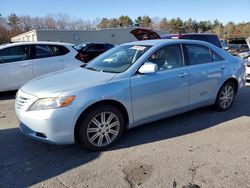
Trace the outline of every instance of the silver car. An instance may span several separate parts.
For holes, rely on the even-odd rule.
[[[77,51],[74,49],[72,44],[57,42],[46,42],[38,41],[36,42],[19,42],[3,45],[0,46],[0,92],[3,91],[14,90],[18,89],[27,82],[32,79],[41,75],[71,67],[82,66],[83,62],[77,59],[79,55]]]
[[[16,97],[15,108],[17,116],[20,121],[20,127],[22,132],[29,137],[46,142],[58,144],[69,144],[78,142],[93,150],[103,150],[111,146],[118,141],[124,130],[150,122],[171,116],[204,106],[213,105],[217,110],[222,111],[229,109],[233,102],[238,89],[245,85],[243,63],[241,58],[237,58],[211,44],[202,41],[178,40],[153,40],[133,42],[116,47],[96,58],[89,65],[54,73],[34,79],[22,87],[18,92]]]

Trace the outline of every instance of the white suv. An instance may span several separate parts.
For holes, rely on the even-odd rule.
[[[19,42],[17,43],[13,43],[0,46],[0,91],[14,90],[19,88],[28,81],[36,77],[41,75],[71,67],[79,66],[84,63],[77,59],[79,58],[78,52],[74,49],[72,44],[56,42]]]

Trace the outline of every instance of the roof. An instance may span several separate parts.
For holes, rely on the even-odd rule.
[[[196,40],[182,39],[157,39],[155,40],[148,40],[136,41],[128,43],[123,44],[126,45],[152,45],[150,46],[156,45],[173,44],[187,43],[192,44],[200,44],[207,45],[211,46],[209,45],[215,46],[207,42],[203,41]]]
[[[44,45],[48,44],[52,45],[50,44],[55,45],[68,45],[73,46],[73,44],[60,42],[55,42],[39,41],[27,42],[29,41],[25,42],[16,42],[3,45],[0,46],[0,50],[2,48],[16,46],[20,45],[24,45],[39,44],[44,44]]]

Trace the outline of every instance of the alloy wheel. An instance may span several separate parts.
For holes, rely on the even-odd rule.
[[[221,108],[225,109],[229,108],[232,103],[234,99],[234,89],[231,85],[227,85],[221,90],[219,98],[219,103],[221,107]]]
[[[111,144],[117,137],[119,133],[120,129],[120,123],[119,119],[116,114],[115,114],[111,112],[105,111],[106,112],[102,112],[96,115],[92,118],[90,120],[87,127],[87,138],[90,144],[96,147],[104,147]]]

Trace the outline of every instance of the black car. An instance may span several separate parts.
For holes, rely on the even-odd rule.
[[[153,31],[149,29],[143,29],[139,28],[131,31],[131,35],[132,34],[139,40],[145,40],[146,35],[148,39],[182,39],[199,40],[204,41],[212,44],[220,48],[222,48],[222,46],[218,36],[214,34],[202,33],[194,33],[176,34],[168,34],[161,36],[160,36],[156,33]]]
[[[114,47],[114,45],[107,43],[97,43],[91,42],[93,43],[84,43],[74,46],[74,47],[79,53],[79,55],[78,59],[80,59],[85,63],[87,63],[99,55],[108,50]]]

